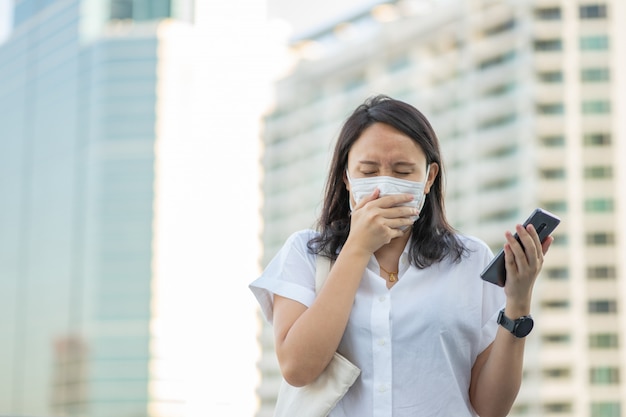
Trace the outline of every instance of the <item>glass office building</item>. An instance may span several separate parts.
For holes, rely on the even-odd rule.
[[[207,403],[231,400],[215,399],[210,387],[226,383],[207,361],[211,354],[206,335],[221,328],[212,325],[199,284],[220,267],[210,266],[211,234],[215,232],[210,203],[200,198],[215,175],[207,161],[214,160],[216,137],[208,128],[216,82],[207,76],[218,73],[203,53],[215,49],[197,29],[193,0],[25,0],[16,2],[13,33],[0,48],[0,415],[31,416],[147,417],[206,415]],[[246,382],[241,382],[238,402],[248,403]]]
[[[496,251],[502,247],[504,232],[525,219],[534,207],[545,207],[564,220],[555,233],[555,241],[536,286],[533,310],[537,326],[527,341],[524,382],[511,416],[617,417],[626,415],[626,367],[626,245],[623,237],[626,225],[625,160],[626,154],[626,49],[626,8],[622,0],[428,1],[401,0],[381,3],[294,39],[291,46],[299,61],[291,73],[277,84],[275,111],[266,118],[264,158],[264,264],[268,262],[292,231],[314,226],[333,143],[343,120],[367,97],[380,92],[410,102],[426,114],[440,137],[446,169],[446,206],[451,223],[462,232],[480,237]],[[259,366],[264,376],[260,391],[263,401],[259,417],[271,416],[280,376],[277,370],[271,328],[261,334],[265,352]]]

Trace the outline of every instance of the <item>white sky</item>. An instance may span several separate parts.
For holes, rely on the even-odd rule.
[[[338,16],[343,16],[353,11],[362,9],[369,5],[380,3],[382,0],[326,0],[306,1],[302,0],[298,1],[290,0],[267,0],[268,7],[268,11],[270,18],[283,20],[289,23],[292,29],[292,34],[296,34],[309,31]]]
[[[12,18],[12,6],[13,0],[0,0],[0,44],[4,41],[7,36],[10,29],[11,22]]]
[[[330,17],[345,14],[357,8],[362,7],[368,4],[379,2],[374,0],[318,0],[314,2],[308,1],[280,0],[267,0],[270,17],[283,20],[287,22],[291,25],[293,33],[297,33],[311,29],[319,25]],[[0,0],[0,42],[4,41],[10,29],[10,24],[12,13],[12,5],[15,0]]]

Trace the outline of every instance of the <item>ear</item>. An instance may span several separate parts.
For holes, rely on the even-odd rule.
[[[439,172],[439,165],[435,162],[430,163],[430,168],[428,177],[426,181],[424,192],[427,195],[430,191],[431,186],[433,185],[436,178]]]

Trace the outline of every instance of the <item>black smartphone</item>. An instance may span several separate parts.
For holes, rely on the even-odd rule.
[[[560,218],[553,214],[541,208],[536,208],[523,224],[525,227],[532,223],[537,232],[540,240],[542,243],[554,230],[560,222]],[[506,274],[504,256],[504,249],[501,249],[481,274],[482,279],[502,287],[506,284]],[[521,243],[517,233],[513,236]]]

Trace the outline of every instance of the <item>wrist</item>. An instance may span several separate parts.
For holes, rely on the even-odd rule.
[[[510,305],[508,302],[504,310],[507,317],[514,319],[524,316],[530,315],[530,305]]]
[[[341,249],[339,256],[343,258],[348,258],[352,262],[356,264],[364,263],[364,265],[367,265],[373,253],[367,249],[363,247],[348,239]]]
[[[517,298],[507,297],[505,307],[505,312],[508,317],[516,318],[530,314],[531,306],[531,297],[529,294],[527,297]]]
[[[351,240],[350,235],[342,247],[340,253],[345,253],[352,257],[364,259],[369,260],[373,254],[373,251],[359,244],[358,240],[352,239]]]

